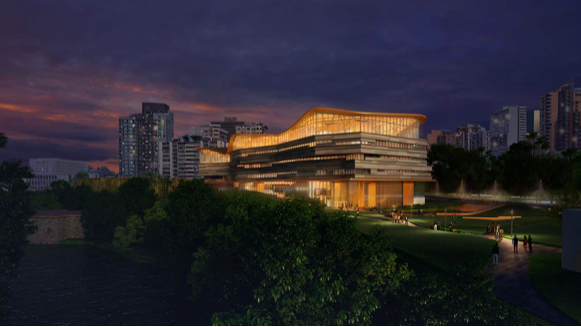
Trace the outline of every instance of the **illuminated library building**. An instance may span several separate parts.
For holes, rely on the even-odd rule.
[[[363,208],[418,204],[424,204],[424,183],[432,182],[431,167],[427,165],[427,141],[419,138],[419,126],[426,121],[426,116],[413,114],[366,113],[324,108],[317,108],[307,111],[293,126],[278,134],[236,134],[231,136],[228,148],[198,148],[200,155],[200,175],[210,184],[220,189],[235,189],[256,191],[281,197],[296,193],[319,199],[329,207],[336,208],[350,204]]]

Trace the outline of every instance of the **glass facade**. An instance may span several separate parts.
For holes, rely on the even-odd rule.
[[[363,208],[376,207],[388,208],[401,205],[403,200],[402,196],[403,188],[403,182],[361,181],[277,181],[275,182],[251,182],[239,183],[239,189],[259,192],[276,196],[281,198],[294,194],[298,194],[318,199],[329,207],[334,208],[339,208],[349,204]]]
[[[406,138],[419,139],[419,126],[425,119],[425,117],[417,115],[377,114],[366,114],[325,108],[309,110],[299,121],[286,131],[278,134],[239,134],[232,137],[230,142],[229,153],[236,150],[276,145],[316,135],[355,133],[362,132],[367,133]]]

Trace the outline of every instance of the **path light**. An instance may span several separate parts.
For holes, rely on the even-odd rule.
[[[513,235],[513,209],[511,209],[511,238]]]

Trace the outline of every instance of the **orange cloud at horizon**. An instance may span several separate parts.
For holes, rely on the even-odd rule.
[[[19,112],[22,113],[29,113],[36,112],[36,110],[24,107],[24,106],[10,104],[4,103],[0,103],[0,109],[2,109]]]

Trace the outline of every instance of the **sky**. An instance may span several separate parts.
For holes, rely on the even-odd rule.
[[[118,172],[118,117],[141,111],[141,102],[159,102],[168,104],[175,115],[175,136],[185,133],[191,126],[221,120],[225,116],[237,116],[239,120],[264,122],[274,134],[286,129],[311,107],[326,107],[371,112],[414,113],[428,116],[421,130],[422,138],[433,129],[454,129],[461,123],[478,123],[488,128],[489,116],[505,105],[523,105],[530,109],[538,109],[539,98],[575,77],[581,86],[581,1],[350,1],[287,0],[273,1],[177,1],[2,0],[0,7],[0,131],[10,138],[7,149],[0,150],[0,159],[58,158],[88,161],[93,167],[106,166]]]

